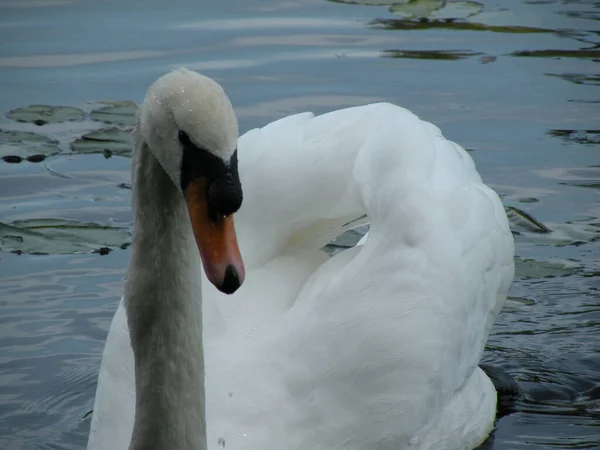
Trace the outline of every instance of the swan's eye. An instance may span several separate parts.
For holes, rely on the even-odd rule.
[[[181,144],[185,147],[189,145],[190,145],[190,139],[188,135],[188,134],[181,130],[179,130],[178,137],[178,138]]]

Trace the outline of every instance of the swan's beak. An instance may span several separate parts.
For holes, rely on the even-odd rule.
[[[200,252],[205,272],[210,282],[223,293],[232,294],[240,287],[244,280],[245,271],[238,245],[234,225],[233,216],[211,218],[208,201],[208,194],[209,180],[203,176],[191,181],[185,189],[184,194],[187,204],[195,239]]]

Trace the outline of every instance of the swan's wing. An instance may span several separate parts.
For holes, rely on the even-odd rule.
[[[495,402],[492,384],[476,369],[491,327],[504,301],[513,276],[513,240],[499,196],[483,184],[469,155],[459,146],[444,139],[438,129],[401,108],[380,104],[376,109],[381,121],[355,151],[350,175],[344,192],[358,214],[367,212],[371,221],[370,233],[364,244],[342,253],[320,266],[308,280],[294,305],[274,327],[230,347],[229,363],[212,352],[216,373],[215,390],[244,392],[244,399],[233,401],[215,398],[211,401],[214,417],[232,418],[241,424],[266,422],[270,426],[254,432],[253,439],[275,442],[305,443],[305,427],[288,426],[295,423],[310,426],[313,441],[334,446],[343,440],[345,448],[367,448],[368,443],[396,444],[396,448],[412,448],[409,443],[431,435],[434,427],[445,427],[450,449],[482,439],[492,428]],[[216,420],[217,433],[230,436],[233,432]],[[249,376],[227,375],[230,366]],[[428,439],[435,443],[441,434]]]
[[[355,416],[370,418],[372,438],[393,428],[406,436],[430,423],[441,408],[461,392],[476,369],[491,327],[505,299],[513,277],[513,240],[503,207],[497,195],[482,183],[469,155],[457,145],[444,139],[436,127],[390,108],[387,121],[360,149],[354,168],[357,191],[371,220],[370,234],[363,247],[358,247],[344,265],[331,260],[332,271],[326,264],[315,273],[288,316],[287,333],[298,334],[293,359],[316,369],[311,375],[318,379],[333,411],[343,410],[350,397],[363,405]],[[340,432],[349,432],[359,424],[351,421],[340,423]],[[393,412],[412,410],[413,414],[400,420]],[[298,386],[315,381],[298,377]]]

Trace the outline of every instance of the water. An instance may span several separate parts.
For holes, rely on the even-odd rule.
[[[529,213],[553,231],[539,235],[515,222],[519,274],[511,292],[512,298],[495,326],[484,360],[504,368],[517,378],[528,394],[514,413],[499,420],[488,449],[597,448],[600,444],[600,278],[598,241],[600,168],[598,158],[600,6],[594,1],[488,1],[482,13],[460,23],[406,21],[383,6],[365,6],[313,0],[291,2],[271,0],[245,2],[141,1],[0,1],[0,112],[32,104],[76,106],[88,111],[100,107],[86,102],[101,100],[141,100],[149,84],[171,67],[186,65],[216,78],[226,88],[238,113],[242,132],[290,113],[308,110],[316,112],[381,100],[398,103],[440,126],[448,138],[458,141],[471,151],[485,180],[503,196],[504,203]],[[122,276],[130,254],[125,245],[131,220],[128,159],[117,156],[69,153],[68,143],[90,130],[106,126],[90,120],[40,126],[0,119],[1,129],[33,131],[58,139],[62,152],[39,163],[0,164],[0,222],[34,219],[65,219],[70,227],[46,228],[47,239],[12,228],[15,246],[23,246],[25,253],[0,252],[0,447],[7,449],[73,449],[85,446],[99,362],[105,336],[122,289]],[[98,250],[103,242],[110,243],[110,252],[68,254],[76,243]],[[81,230],[81,222],[93,222],[109,229]],[[50,255],[29,254],[49,249]]]

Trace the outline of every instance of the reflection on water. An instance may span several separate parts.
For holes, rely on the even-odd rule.
[[[482,449],[597,448],[600,444],[600,361],[597,336],[600,332],[599,206],[598,129],[599,31],[597,2],[580,0],[504,1],[500,7],[481,2],[363,0],[283,2],[275,0],[204,2],[119,2],[29,1],[0,2],[0,111],[5,112],[31,104],[76,106],[85,119],[75,122],[31,117],[23,123],[0,118],[0,156],[16,163],[0,161],[0,405],[0,447],[8,449],[82,448],[85,444],[100,355],[107,329],[121,292],[131,220],[128,162],[133,105],[118,99],[141,100],[149,84],[168,69],[184,64],[215,77],[229,91],[244,131],[284,115],[309,110],[316,112],[379,101],[397,102],[442,127],[447,136],[469,148],[485,180],[500,193],[508,209],[517,246],[517,279],[488,344],[484,361],[501,366],[518,379],[527,394],[514,413],[498,420],[496,432]],[[351,234],[335,241],[340,250],[359,236]]]

